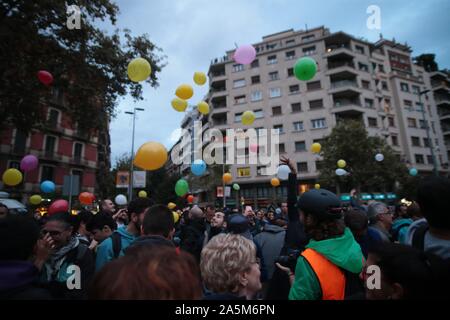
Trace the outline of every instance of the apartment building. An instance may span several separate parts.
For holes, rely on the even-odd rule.
[[[263,37],[261,42],[253,44],[258,55],[251,65],[239,65],[232,60],[234,50],[228,51],[224,57],[212,61],[208,72],[210,89],[206,100],[210,103],[211,109],[209,120],[211,127],[224,131],[228,128],[243,128],[240,117],[245,110],[252,110],[257,117],[251,127],[276,129],[280,134],[279,150],[297,164],[300,192],[307,190],[316,182],[321,158],[308,151],[312,143],[319,142],[330,133],[335,124],[344,119],[360,119],[365,125],[370,135],[383,137],[399,155],[399,159],[417,167],[420,172],[432,172],[433,164],[429,144],[433,146],[437,160],[437,169],[442,173],[448,172],[448,159],[434,94],[422,95],[423,107],[418,93],[432,88],[433,75],[411,62],[411,50],[408,46],[384,39],[371,43],[342,32],[332,33],[324,26],[308,30],[289,30]],[[263,168],[256,165],[233,165],[231,169],[234,181],[240,184],[243,197],[263,205],[273,199],[273,191],[269,183],[271,177],[263,175]],[[298,58],[309,56],[317,62],[318,70],[314,78],[306,82],[295,79],[293,67]],[[283,186],[276,191],[283,197],[287,192]],[[427,123],[430,127],[430,140],[425,129]]]

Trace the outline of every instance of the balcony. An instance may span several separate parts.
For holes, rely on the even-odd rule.
[[[324,58],[333,57],[347,57],[353,58],[355,55],[352,50],[351,51],[350,45],[344,45],[344,44],[339,46],[337,45],[331,45],[326,47],[326,53],[324,54]]]
[[[88,166],[88,161],[83,158],[80,156],[73,156],[75,157],[71,158],[70,162],[76,165],[84,166]]]
[[[443,124],[442,127],[442,131],[443,135],[450,135],[450,125],[446,124]]]
[[[445,81],[431,81],[431,84],[433,91],[438,92],[440,92],[439,91],[448,93],[450,92],[450,88],[448,82],[444,80]]]
[[[331,84],[329,93],[341,93],[342,96],[359,95],[361,92],[356,81],[348,80],[342,80],[338,81],[332,81]]]
[[[39,156],[41,160],[42,159],[45,160],[57,161],[61,161],[62,159],[61,155],[54,153],[56,152],[50,151],[41,151]]]
[[[338,114],[338,113],[342,115],[342,114],[352,116],[358,116],[364,113],[364,109],[358,102],[354,101],[336,101],[332,110],[331,109],[331,113]]]
[[[437,106],[442,105],[450,105],[450,96],[448,97],[442,96],[444,97],[435,97],[435,101]]]

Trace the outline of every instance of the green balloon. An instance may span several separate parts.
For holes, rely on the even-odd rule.
[[[178,180],[175,186],[175,191],[177,195],[181,197],[188,193],[189,188],[187,180],[181,179],[179,180]]]
[[[240,190],[240,186],[239,185],[235,183],[234,185],[233,183],[233,189],[237,191]]]
[[[302,81],[307,81],[311,79],[315,76],[317,70],[317,66],[315,60],[309,57],[304,57],[302,58],[301,58],[295,63],[294,68],[294,73],[296,77],[296,78]]]

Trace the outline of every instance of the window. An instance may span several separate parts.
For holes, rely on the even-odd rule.
[[[310,110],[313,110],[323,108],[323,100],[321,99],[317,99],[319,100],[315,100],[309,101],[309,106]]]
[[[300,90],[299,85],[293,85],[289,86],[289,93],[292,94],[296,94],[300,92]]]
[[[391,136],[392,145],[397,146],[398,146],[398,137],[396,136]]]
[[[295,58],[295,50],[291,50],[293,51],[288,51],[285,53],[286,57],[286,60],[291,60]]]
[[[388,87],[387,82],[385,81],[380,82],[382,83],[382,90],[388,91],[389,90]]]
[[[58,123],[59,113],[59,111],[54,109],[49,109],[48,121],[48,125],[52,128],[56,128]]]
[[[45,151],[46,155],[53,155],[55,151],[56,142],[56,138],[52,136],[46,136],[45,143]]]
[[[311,46],[309,47],[303,48],[303,54],[306,56],[312,55],[316,53],[316,48],[315,46]]]
[[[282,124],[278,125],[274,125],[273,128],[273,129],[278,131],[279,135],[280,134],[284,133],[283,126]]]
[[[275,72],[270,72],[269,75],[269,79],[270,81],[279,80],[279,78],[278,71],[273,71]]]
[[[395,127],[395,124],[394,117],[390,116],[389,118],[388,116],[388,123],[390,127]]]
[[[240,112],[242,113],[236,113],[235,116],[235,123],[240,122],[241,122],[242,118],[242,114],[244,113]]]
[[[326,123],[325,118],[319,118],[321,119],[317,119],[311,120],[312,128],[315,129],[326,128]]]
[[[364,54],[364,47],[357,45],[355,46],[355,50],[357,53]]]
[[[302,41],[305,42],[311,41],[311,40],[315,39],[315,35],[313,34],[309,35],[307,35],[302,37]]]
[[[263,131],[261,131],[265,128],[263,127],[257,127],[259,128],[255,128],[255,129],[257,136],[259,136],[263,135]]]
[[[284,143],[280,143],[279,146],[279,153],[285,153],[285,144]]]
[[[263,100],[262,99],[262,92],[260,91],[255,91],[251,93],[251,100],[252,102],[257,101]]]
[[[273,88],[269,89],[269,97],[272,98],[281,97],[281,88]]]
[[[419,137],[415,137],[413,136],[411,137],[412,145],[416,147],[420,147],[420,139]]]
[[[423,138],[424,143],[424,147],[430,147],[430,142],[428,138]]]
[[[288,41],[287,39],[285,43],[287,47],[289,45],[295,44],[295,39],[289,39]]]
[[[237,79],[239,80],[234,80],[233,84],[233,88],[240,88],[245,86],[246,84],[245,79]]]
[[[80,160],[82,156],[83,144],[79,143],[74,143],[74,155],[73,155],[75,159],[76,160]]]
[[[40,181],[42,182],[46,180],[53,181],[54,179],[54,167],[50,166],[44,166],[46,165],[42,166],[41,175],[41,179]]]
[[[258,75],[254,76],[251,77],[251,82],[252,84],[256,84],[260,83],[260,76]]]
[[[267,64],[275,64],[277,63],[277,59],[276,55],[270,55],[272,56],[268,56],[267,60]]]
[[[366,71],[364,72],[369,72],[369,70],[368,65],[364,64],[360,62],[359,61],[358,66],[359,70]]]
[[[297,112],[301,112],[301,103],[293,103],[292,105],[291,103],[291,108],[293,113]]]
[[[277,43],[273,43],[269,44],[266,44],[266,49],[268,50],[272,50],[276,48],[277,47]]]
[[[258,110],[254,110],[255,118],[255,119],[259,119],[264,117],[263,110],[259,109]]]
[[[423,106],[420,102],[416,102],[416,111],[421,112],[422,112],[423,108]]]
[[[237,173],[238,177],[249,177],[250,175],[250,167],[242,167],[244,168],[239,168],[237,169]]]
[[[408,100],[404,100],[403,102],[406,107],[412,107],[412,101]]]
[[[427,123],[423,120],[419,120],[419,125],[421,129],[426,129],[426,125]]]
[[[413,85],[412,86],[412,92],[415,94],[419,94],[420,90],[419,86]]]
[[[427,155],[427,163],[429,164],[433,164],[433,157],[431,155]]]
[[[424,159],[423,155],[419,154],[415,154],[415,162],[418,164],[424,164]]]
[[[366,109],[367,108],[373,108],[374,106],[374,101],[371,99],[366,98],[364,101]]]
[[[307,85],[307,89],[308,91],[319,90],[321,89],[321,82],[319,81],[314,81],[312,82],[308,82]]]
[[[379,72],[380,72],[384,73],[385,72],[384,69],[384,65],[383,64],[379,64],[378,66]]]
[[[369,127],[376,127],[378,126],[377,122],[377,118],[368,117],[368,123]]]
[[[272,107],[272,112],[273,116],[277,116],[282,114],[282,110],[281,106],[274,106],[276,107]]]
[[[289,68],[288,67],[287,72],[288,77],[290,77],[294,76],[294,73],[293,68]]]
[[[362,86],[365,90],[366,89],[370,90],[370,82],[368,81],[362,80]]]
[[[14,152],[17,153],[25,153],[27,136],[24,132],[18,129],[16,131],[14,142]]]
[[[296,142],[295,143],[295,151],[298,152],[306,151],[306,146],[305,141],[298,141]]]
[[[246,96],[244,95],[240,95],[242,96],[236,96],[234,99],[234,104],[241,104],[245,103],[246,99]]]
[[[256,59],[251,63],[251,68],[254,68],[259,67],[259,61],[260,60]]]
[[[234,64],[233,67],[233,72],[239,72],[244,70],[244,66],[241,64]]]
[[[298,121],[293,123],[294,129],[294,131],[303,131],[304,129],[303,125],[303,121]]]
[[[409,92],[409,85],[406,83],[402,83],[404,82],[400,83],[400,85],[401,91],[405,92]]]
[[[415,118],[407,118],[408,126],[408,127],[412,128],[416,128],[417,127],[417,123]]]
[[[308,172],[308,166],[307,162],[298,162],[297,165],[297,171],[300,172]]]

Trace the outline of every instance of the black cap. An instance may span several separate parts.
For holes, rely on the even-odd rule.
[[[297,205],[298,209],[302,210],[305,214],[309,214],[315,216],[318,220],[333,219],[338,219],[342,217],[342,210],[339,199],[335,194],[327,190],[323,189],[315,189],[304,193],[300,198]]]
[[[250,226],[249,222],[247,217],[246,217],[241,214],[233,214],[228,217],[228,219],[227,228],[230,233],[234,234],[238,234],[243,236],[249,239],[251,239]]]

